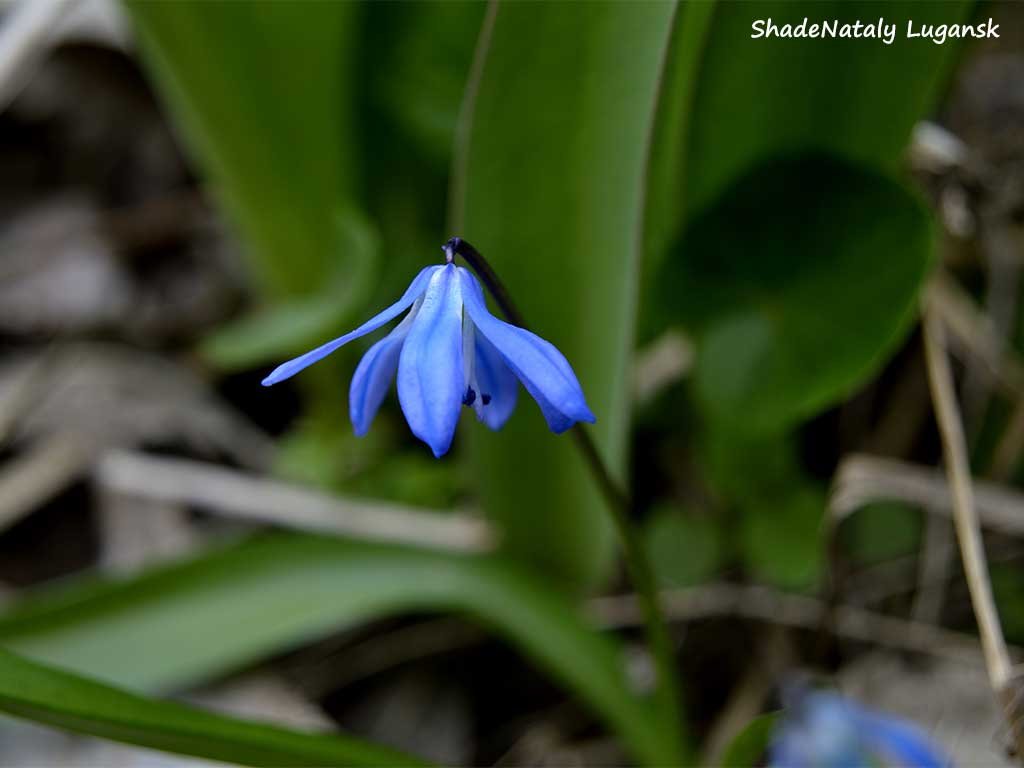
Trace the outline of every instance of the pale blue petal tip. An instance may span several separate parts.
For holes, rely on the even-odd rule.
[[[769,765],[775,768],[798,768],[802,766],[820,766],[824,768],[848,768],[855,765],[906,765],[918,768],[948,768],[953,764],[948,755],[922,731],[912,724],[895,717],[865,709],[835,693],[822,690],[803,694],[787,711],[774,736],[769,752]]]

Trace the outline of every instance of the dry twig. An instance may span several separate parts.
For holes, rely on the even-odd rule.
[[[0,467],[0,531],[8,528],[37,508],[40,503],[52,497],[69,486],[86,472],[92,461],[91,448],[88,442],[75,433],[58,433],[39,440],[18,456]]]
[[[923,322],[923,336],[933,403],[942,443],[948,481],[953,500],[953,514],[965,574],[978,626],[990,684],[1005,706],[1010,724],[1015,727],[1012,667],[992,592],[978,518],[975,510],[971,476],[962,424],[956,399],[953,377],[945,345],[944,329],[940,319],[926,307]],[[1024,754],[1024,732],[1013,726],[1014,736],[1018,754]]]
[[[280,525],[288,528],[371,539],[401,542],[418,546],[463,551],[486,551],[493,547],[495,535],[492,528],[483,520],[467,514],[452,513],[438,514],[428,511],[379,501],[346,499],[198,461],[150,456],[138,452],[110,451],[102,457],[96,468],[96,479],[105,490],[138,497],[197,506],[223,516]]]
[[[674,623],[732,616],[813,631],[819,629],[828,605],[818,598],[780,592],[767,587],[719,583],[692,588],[662,591],[661,598],[667,618]],[[974,664],[980,661],[975,638],[970,635],[844,605],[834,607],[832,630],[838,635],[850,640]],[[603,627],[614,628],[637,625],[641,618],[635,598],[631,594],[594,598],[589,604],[590,612]]]
[[[837,524],[859,508],[876,501],[899,501],[924,508],[931,512],[952,516],[954,499],[940,472],[934,469],[904,461],[856,454],[851,454],[843,459],[838,469],[829,502],[829,515],[833,524]],[[1024,494],[997,483],[978,481],[973,487],[976,512],[982,525],[994,531],[1016,537],[1024,537]]]

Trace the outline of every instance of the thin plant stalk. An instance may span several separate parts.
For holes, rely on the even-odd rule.
[[[671,726],[670,735],[675,753],[682,757],[682,740],[681,735],[682,709],[678,686],[678,673],[673,645],[666,623],[650,561],[633,521],[634,504],[631,495],[616,482],[600,454],[589,430],[585,425],[578,423],[572,429],[574,441],[606,502],[622,545],[624,559],[643,611],[646,636],[653,658],[657,677],[655,699],[659,712]],[[450,261],[458,255],[476,272],[509,322],[524,329],[529,328],[504,285],[487,260],[467,241],[457,237],[449,240],[443,248]]]
[[[930,311],[926,302],[923,323],[923,336],[930,388],[942,445],[947,478],[952,498],[953,516],[965,575],[978,628],[991,687],[1002,701],[1018,755],[1024,754],[1024,735],[1016,711],[1019,707],[1018,697],[1014,689],[1013,670],[994,599],[979,522],[974,502],[972,482],[962,422],[956,399],[953,377],[946,349],[944,325],[935,312]]]

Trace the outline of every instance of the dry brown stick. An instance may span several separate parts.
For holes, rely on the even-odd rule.
[[[768,587],[717,583],[699,587],[661,591],[661,600],[669,622],[683,622],[733,616],[811,631],[818,630],[828,606],[826,602],[817,598],[781,592]],[[838,636],[851,640],[973,664],[982,662],[974,636],[846,605],[837,605],[834,610],[832,628]],[[635,597],[627,594],[592,599],[588,604],[589,612],[599,624],[607,628],[618,628],[637,625],[642,619]]]
[[[768,587],[735,584],[722,582],[689,588],[662,590],[660,596],[669,621],[679,623],[726,617],[738,617],[788,628],[815,631],[828,606],[817,598],[781,592]],[[841,604],[836,610],[835,633],[847,640],[935,657],[975,666],[983,664],[975,636]],[[412,628],[404,628],[395,633],[395,646],[387,639],[380,650],[373,647],[373,663],[355,675],[359,678],[384,671],[392,666],[468,646],[483,639],[486,634],[447,619],[440,619]],[[602,628],[612,630],[637,626],[644,621],[635,594],[594,597],[586,603],[588,612]],[[322,674],[321,666],[336,653],[350,654],[355,651],[347,647],[328,652],[317,660],[298,660],[295,671],[301,679]],[[351,681],[346,672],[346,678],[332,680],[331,685]],[[421,633],[436,634],[432,641],[420,637]],[[1014,657],[1024,657],[1024,651],[1013,648]]]
[[[928,291],[928,306],[941,317],[946,330],[950,335],[949,341],[963,357],[970,357],[980,363],[1008,398],[1016,402],[1012,414],[995,449],[989,475],[996,479],[1005,479],[1012,471],[1024,447],[1024,361],[998,333],[995,323],[951,277],[940,272],[930,285]]]
[[[953,517],[953,497],[939,470],[904,461],[852,453],[841,461],[831,493],[828,511],[833,524],[837,524],[859,508],[873,501],[899,501],[924,508],[930,512]],[[976,480],[973,486],[975,508],[981,524],[986,528],[1014,537],[1024,537],[1024,494],[997,483]]]
[[[495,530],[484,520],[468,514],[452,513],[436,514],[430,511],[381,501],[343,498],[198,461],[152,456],[137,452],[109,451],[96,465],[96,479],[103,489],[122,494],[203,507],[219,515],[279,525],[294,529],[404,543],[416,546],[462,551],[485,551],[494,547]]]
[[[28,364],[12,366],[13,372],[5,377],[3,394],[0,398],[0,444],[5,444],[14,437],[18,426],[24,416],[36,403],[42,389],[45,378],[49,374],[54,356],[51,347],[44,350]]]
[[[949,341],[962,356],[970,356],[979,362],[1005,393],[1015,398],[1024,397],[1024,364],[999,336],[993,322],[955,280],[941,271],[928,286],[927,293],[927,304],[930,311],[942,320],[945,331],[949,333]]]
[[[8,528],[36,509],[39,505],[53,497],[87,474],[92,461],[92,446],[78,434],[66,432],[44,437],[35,442],[26,450],[0,467],[0,531]]]
[[[944,330],[941,320],[926,305],[923,320],[923,337],[933,403],[941,439],[947,477],[953,499],[954,522],[960,547],[963,567],[977,623],[991,687],[1004,704],[1018,753],[1024,755],[1024,733],[1017,728],[1013,708],[1012,666],[1002,630],[992,591],[981,534],[981,530],[974,504],[971,476],[962,424],[957,404],[953,377],[945,344]]]
[[[1008,476],[1024,445],[1024,364],[999,335],[993,321],[951,277],[940,272],[930,285],[928,291],[928,305],[941,318],[946,331],[950,334],[949,341],[963,357],[969,357],[980,363],[985,371],[1016,404],[1007,426],[995,449],[991,471],[993,477],[1000,479]]]

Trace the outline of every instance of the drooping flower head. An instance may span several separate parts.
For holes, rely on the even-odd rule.
[[[857,768],[864,766],[919,768],[948,768],[953,765],[951,759],[916,726],[900,719],[867,709],[836,693],[799,687],[791,690],[786,697],[789,701],[780,724],[774,733],[769,752],[769,765],[773,768]]]
[[[409,310],[392,331],[368,350],[357,367],[350,386],[350,415],[356,435],[366,434],[397,373],[398,400],[412,432],[430,446],[436,458],[449,451],[462,406],[473,407],[479,420],[495,431],[502,428],[515,408],[520,381],[538,404],[551,430],[559,434],[578,422],[595,422],[571,365],[553,345],[530,332],[496,318],[488,311],[481,285],[470,271],[455,265],[451,242],[445,247],[446,263],[424,268],[397,302],[354,330],[276,368],[261,382],[265,387],[283,381],[350,342],[377,329]]]

